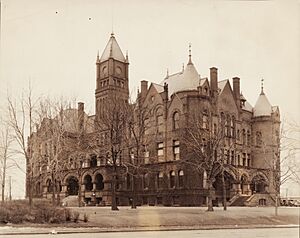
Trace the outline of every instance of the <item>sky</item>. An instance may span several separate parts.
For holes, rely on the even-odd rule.
[[[104,49],[112,31],[113,31],[124,54],[128,51],[130,66],[130,92],[134,96],[141,80],[145,79],[159,84],[166,75],[168,68],[170,74],[180,71],[183,63],[188,64],[188,44],[192,44],[192,59],[201,77],[209,77],[209,67],[217,67],[219,72],[219,80],[240,77],[242,93],[253,107],[260,92],[261,79],[264,78],[264,90],[271,104],[280,106],[281,119],[299,121],[300,115],[300,69],[300,0],[272,1],[239,1],[159,0],[145,1],[131,0],[110,1],[104,0],[1,0],[0,85],[0,105],[4,103],[7,90],[17,96],[31,82],[35,94],[56,97],[64,96],[84,101],[87,113],[94,114],[95,66],[97,51],[101,54]],[[13,197],[24,195],[23,173],[12,170],[12,180],[16,187],[13,191]],[[290,195],[296,194],[300,195],[300,188],[288,187]]]

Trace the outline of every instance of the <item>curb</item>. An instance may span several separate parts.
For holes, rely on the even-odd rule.
[[[127,232],[142,232],[165,231],[173,231],[196,230],[211,230],[234,229],[260,229],[283,228],[300,228],[299,224],[293,224],[289,225],[258,225],[248,226],[240,225],[220,226],[190,227],[163,227],[141,228],[110,228],[112,229],[104,228],[93,227],[87,228],[75,228],[68,230],[62,230],[66,228],[64,227],[42,228],[45,231],[38,230],[38,228],[32,227],[33,230],[26,232],[25,231],[15,232],[13,231],[15,227],[11,227],[12,230],[7,232],[1,232],[0,230],[0,235],[7,235],[5,236],[14,235],[30,235],[59,234],[69,234],[86,233],[84,234],[91,233],[104,233]],[[24,228],[29,230],[31,227],[21,227],[20,229]]]

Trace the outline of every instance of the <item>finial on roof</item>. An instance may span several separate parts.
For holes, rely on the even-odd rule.
[[[192,64],[191,55],[191,43],[189,43],[189,60],[188,64]]]
[[[265,94],[264,93],[263,88],[264,90],[264,79],[261,79],[261,95]]]
[[[114,32],[112,30],[111,35],[111,37],[114,37]]]
[[[182,72],[184,72],[184,62],[182,65]]]
[[[128,62],[129,60],[128,59],[128,50],[126,50],[126,57],[125,62],[129,63]]]
[[[99,49],[97,52],[97,62],[100,62],[99,55]]]
[[[166,78],[170,77],[169,76],[169,69],[167,67],[167,73]]]

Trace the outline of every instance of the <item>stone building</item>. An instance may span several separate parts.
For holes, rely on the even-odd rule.
[[[149,112],[144,119],[145,124],[139,156],[137,158],[129,142],[122,152],[122,161],[118,160],[116,193],[118,205],[130,205],[134,196],[138,205],[159,205],[204,206],[207,202],[208,191],[206,170],[200,173],[183,162],[189,153],[183,146],[182,129],[186,127],[187,119],[196,109],[200,112],[203,129],[212,130],[216,127],[223,127],[226,144],[222,150],[224,161],[226,198],[229,205],[270,205],[274,203],[274,193],[280,189],[277,183],[279,167],[279,138],[280,116],[278,107],[271,105],[262,87],[255,106],[253,108],[241,93],[240,86],[240,78],[234,77],[231,85],[229,80],[218,80],[218,68],[211,67],[209,78],[201,77],[192,61],[191,49],[187,64],[177,73],[165,76],[160,85],[142,80],[136,104]],[[60,115],[53,119],[44,119],[43,122],[31,136],[29,142],[33,160],[28,163],[28,171],[32,171],[32,178],[27,171],[27,192],[29,191],[28,186],[33,186],[34,197],[51,197],[54,185],[61,198],[79,197],[82,203],[94,205],[111,205],[111,198],[113,166],[109,161],[106,142],[107,133],[97,133],[96,121],[99,121],[102,106],[110,95],[116,94],[128,105],[129,93],[129,63],[128,56],[124,56],[113,33],[110,38],[101,57],[97,56],[96,67],[95,115],[85,115],[83,102],[78,104],[78,109],[63,110]],[[50,128],[59,117],[70,118],[64,125],[64,146],[56,145],[55,140]],[[213,189],[213,203],[219,205],[224,195],[221,174],[214,178]],[[51,177],[51,157],[64,162],[60,167],[59,176]],[[95,141],[97,148],[90,146],[81,150],[80,154],[73,154],[79,141]],[[55,152],[59,146],[63,152],[55,156]],[[128,167],[129,162],[136,166]],[[133,167],[141,170],[131,171]],[[84,130],[84,136],[80,136]]]

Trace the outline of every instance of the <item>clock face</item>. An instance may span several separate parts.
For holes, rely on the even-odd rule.
[[[102,69],[102,72],[105,76],[107,73],[107,67],[105,65]]]
[[[122,73],[122,69],[119,67],[117,67],[116,70],[116,74],[119,75]]]

